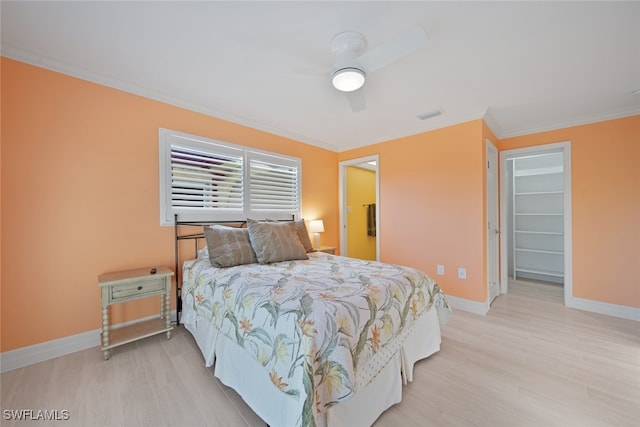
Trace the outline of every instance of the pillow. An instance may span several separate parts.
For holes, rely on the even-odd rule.
[[[305,249],[299,239],[296,224],[293,222],[261,222],[249,219],[247,221],[249,238],[257,259],[260,264],[266,264],[276,262],[292,260],[308,259]]]
[[[309,236],[304,219],[299,219],[301,220],[295,221],[297,232],[299,239],[305,249],[306,252],[313,252],[313,247],[311,242]]]
[[[247,264],[256,263],[257,259],[250,242],[248,229],[220,226],[205,227],[205,237],[209,254],[209,259],[212,266],[219,267],[228,267]]]
[[[296,225],[298,237],[303,246],[307,252],[313,252],[314,249],[310,240],[307,228],[304,219],[299,220],[294,222]],[[278,222],[275,220],[267,219],[263,222]]]

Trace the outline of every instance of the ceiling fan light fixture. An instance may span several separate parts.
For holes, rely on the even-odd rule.
[[[354,67],[346,67],[335,71],[332,77],[332,83],[335,88],[343,92],[352,92],[362,87],[365,81],[365,73],[361,69]]]

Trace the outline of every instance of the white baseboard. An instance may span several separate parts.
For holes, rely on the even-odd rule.
[[[640,308],[632,307],[573,297],[565,303],[566,307],[576,309],[602,314],[635,321],[640,321]],[[446,297],[449,304],[452,308],[461,310],[481,315],[485,315],[489,312],[489,307],[487,303],[478,302],[458,297],[447,295]]]
[[[640,308],[633,307],[614,304],[580,298],[572,297],[565,305],[570,308],[593,312],[630,320],[640,321]]]
[[[0,372],[5,372],[20,368],[90,348],[100,346],[100,339],[101,329],[96,329],[90,331],[21,348],[0,353]],[[115,325],[111,328],[116,329],[158,317],[159,316],[151,316],[146,318],[136,320]],[[171,319],[175,322],[176,316],[175,310],[171,312]]]
[[[449,295],[446,295],[446,300],[451,308],[458,309],[476,314],[482,315],[486,315],[489,310],[489,306],[483,302],[479,302],[462,298]]]
[[[100,336],[101,330],[99,329],[82,333],[17,349],[4,352],[0,354],[0,372],[5,372],[51,359],[100,345]]]

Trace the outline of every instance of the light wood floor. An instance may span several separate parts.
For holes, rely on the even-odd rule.
[[[640,323],[566,308],[562,304],[562,289],[558,286],[520,282],[511,284],[509,294],[498,297],[487,316],[479,316],[456,310],[449,323],[443,328],[442,351],[416,365],[414,382],[403,389],[403,402],[384,413],[375,426],[536,426],[586,427],[591,426],[640,426]],[[161,335],[115,349],[113,358],[105,363],[98,347],[1,374],[1,409],[56,409],[69,411],[70,419],[56,424],[66,426],[265,426],[233,391],[220,384],[203,365],[203,360],[190,334],[180,327],[169,342]],[[2,418],[2,426],[52,425],[44,422],[11,422]]]

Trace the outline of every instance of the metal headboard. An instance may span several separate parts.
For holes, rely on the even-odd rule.
[[[194,240],[194,257],[197,256],[198,246],[199,240],[205,239],[204,231],[194,233],[192,227],[200,227],[201,231],[203,227],[217,224],[232,225],[239,227],[246,226],[246,220],[228,221],[179,221],[178,214],[174,214],[174,234],[175,238],[174,242],[175,266],[176,288],[176,322],[179,327],[180,323],[180,316],[182,309],[182,300],[181,296],[182,286],[182,271],[179,264],[180,260],[179,251],[179,242],[183,240]],[[180,234],[185,231],[183,227],[190,227],[190,232],[184,234]]]
[[[198,246],[199,240],[205,239],[204,231],[194,233],[193,227],[204,227],[212,225],[221,224],[240,228],[246,226],[248,220],[222,220],[200,221],[179,221],[178,214],[174,214],[174,234],[175,238],[174,242],[175,266],[174,270],[176,281],[176,322],[179,327],[180,323],[180,316],[182,309],[182,296],[181,294],[183,281],[182,272],[179,264],[180,260],[179,251],[180,247],[179,242],[183,240],[194,240],[194,257],[197,256]],[[284,220],[286,221],[294,221],[296,217],[292,215],[291,219]],[[188,233],[183,227],[187,227]],[[180,233],[185,230],[185,234]]]

